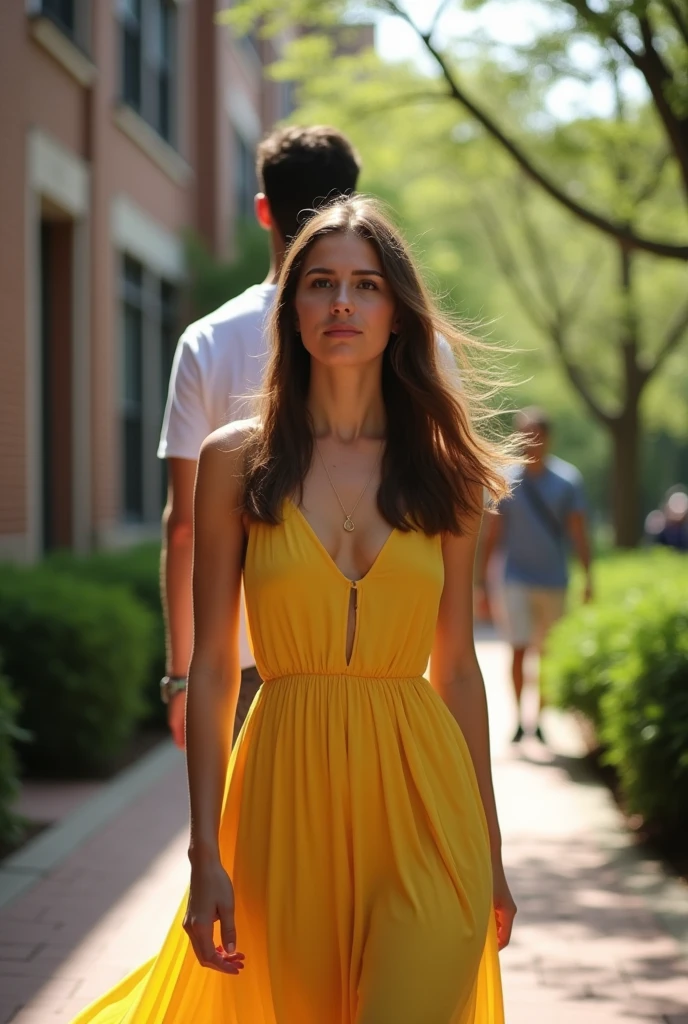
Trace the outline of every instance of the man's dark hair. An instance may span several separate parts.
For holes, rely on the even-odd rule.
[[[530,406],[516,413],[514,420],[515,429],[519,431],[528,432],[537,429],[542,430],[545,434],[549,434],[551,430],[551,420],[549,416],[545,411],[538,407]]]
[[[275,224],[284,240],[291,241],[315,209],[338,196],[351,194],[356,188],[360,167],[360,160],[354,148],[344,135],[333,127],[320,125],[309,127],[292,126],[274,131],[258,145],[256,169],[260,188],[267,197]]]

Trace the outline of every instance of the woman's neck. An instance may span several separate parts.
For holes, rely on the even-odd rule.
[[[308,406],[313,421],[316,438],[331,438],[345,444],[350,444],[361,438],[379,440],[386,436],[386,416],[378,367],[345,367],[329,368],[312,361]]]

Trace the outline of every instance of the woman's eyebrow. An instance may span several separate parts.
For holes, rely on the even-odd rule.
[[[352,271],[352,276],[375,276],[380,278],[384,278],[384,276],[380,271],[373,269],[362,269]],[[315,274],[326,274],[333,275],[337,272],[331,268],[319,267],[315,267],[310,269],[306,272],[305,276],[309,276]]]

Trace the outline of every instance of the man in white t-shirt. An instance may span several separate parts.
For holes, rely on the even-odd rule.
[[[306,213],[324,199],[355,191],[361,163],[349,141],[333,127],[319,126],[307,128],[291,127],[274,132],[258,146],[257,174],[261,190],[255,198],[255,211],[259,224],[270,233],[271,263],[267,278],[186,329],[179,342],[173,364],[158,456],[168,460],[168,500],[163,516],[161,575],[167,641],[166,675],[161,683],[161,692],[168,705],[168,719],[175,743],[184,747],[185,689],[193,638],[191,589],[193,494],[198,455],[204,438],[219,426],[250,414],[250,396],[260,388],[267,357],[264,321],[274,299],[277,280],[289,240],[296,234]],[[236,719],[239,727],[260,683],[242,614],[240,641],[242,680]]]

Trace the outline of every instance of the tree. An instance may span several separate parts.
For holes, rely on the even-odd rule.
[[[436,277],[447,288],[460,276],[462,307],[503,311],[505,302],[484,285],[490,260],[495,259],[527,321],[549,342],[559,369],[613,444],[612,507],[617,542],[627,547],[637,542],[640,529],[639,484],[643,398],[681,342],[688,324],[688,308],[679,302],[685,291],[685,269],[679,261],[661,259],[636,241],[654,232],[666,240],[685,223],[678,163],[666,145],[666,132],[650,102],[626,102],[620,85],[623,68],[615,54],[606,55],[601,69],[618,92],[616,118],[579,118],[563,123],[540,117],[554,75],[536,75],[538,64],[496,62],[490,49],[475,50],[462,63],[462,86],[473,95],[490,96],[491,109],[513,123],[512,136],[531,164],[545,167],[559,190],[604,209],[611,232],[579,216],[516,161],[508,147],[501,153],[472,111],[447,102],[443,82],[398,66],[381,66],[373,54],[335,59],[327,35],[310,34],[299,40],[277,73],[302,81],[300,120],[333,120],[355,137],[365,156],[367,188],[392,200],[412,233],[432,231],[433,243],[427,254]],[[562,37],[550,35],[538,43],[560,75],[571,72],[571,60]],[[412,97],[416,116],[409,120],[406,102]],[[472,258],[457,261],[457,254],[469,252]]]
[[[537,67],[555,70],[558,77],[578,77],[582,74],[573,56],[573,44],[580,39],[595,46],[601,66],[609,56],[622,69],[634,69],[642,78],[649,93],[652,112],[663,133],[668,158],[683,185],[685,205],[688,210],[688,13],[681,0],[606,0],[602,5],[586,0],[547,0],[549,11],[557,16],[554,30],[540,34],[529,47],[521,47],[516,55],[529,70]],[[267,34],[300,25],[308,31],[340,24],[353,10],[383,11],[404,21],[413,30],[438,69],[443,87],[439,95],[463,108],[536,186],[580,220],[616,241],[628,251],[640,250],[688,262],[688,240],[685,219],[672,231],[659,235],[636,228],[615,218],[611,210],[596,210],[594,196],[575,197],[546,165],[541,164],[519,127],[508,129],[494,104],[478,98],[463,78],[452,48],[441,44],[438,31],[450,7],[482,8],[492,0],[468,0],[462,5],[455,0],[437,1],[430,23],[423,27],[409,12],[402,0],[370,0],[364,5],[343,0],[238,0],[222,18],[242,32],[261,24]],[[413,103],[413,95],[399,98]],[[427,99],[427,93],[421,90],[420,99]]]

